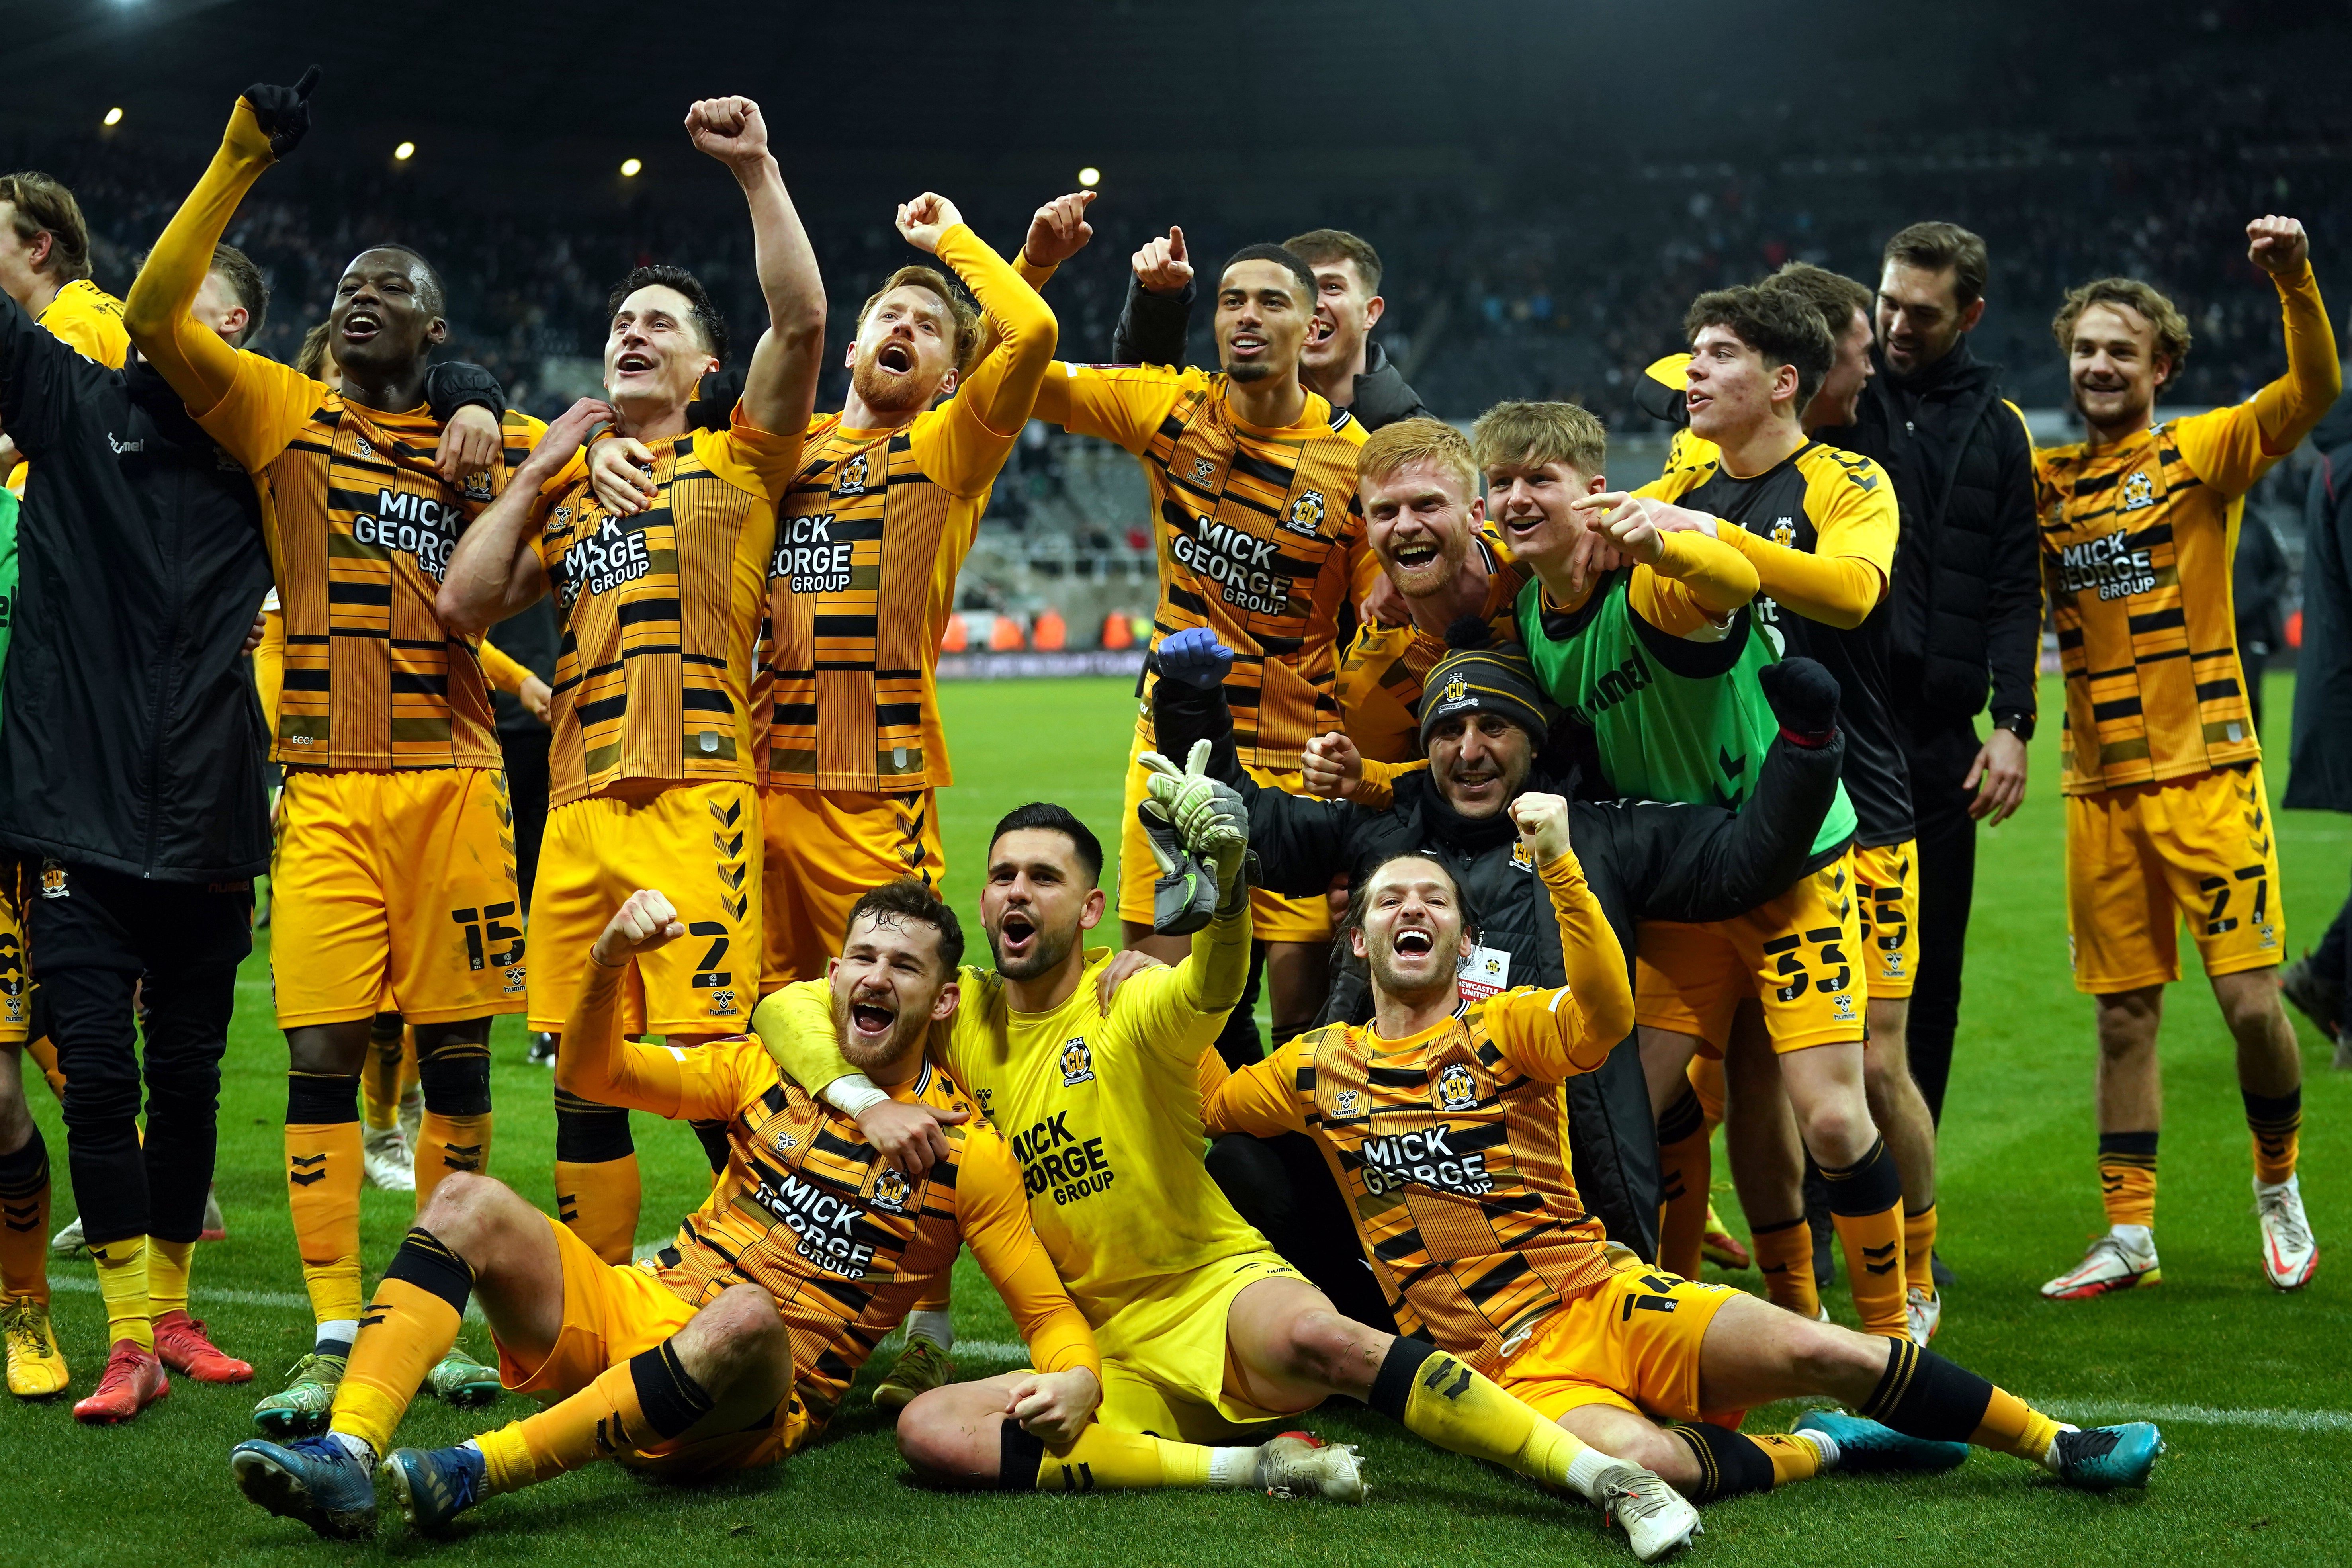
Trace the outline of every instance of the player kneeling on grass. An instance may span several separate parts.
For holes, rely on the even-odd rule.
[[[1947,1469],[1963,1461],[1968,1442],[2019,1455],[2084,1488],[2143,1484],[2163,1444],[2149,1423],[2076,1431],[1912,1342],[1810,1321],[1730,1289],[1664,1275],[1606,1238],[1574,1188],[1559,1083],[1598,1067],[1628,1027],[1633,1006],[1621,946],[1589,889],[1570,839],[1568,802],[1556,795],[1523,794],[1510,804],[1524,852],[1550,892],[1569,976],[1564,988],[1517,988],[1465,1006],[1456,980],[1478,931],[1447,867],[1418,852],[1392,856],[1356,881],[1350,944],[1369,968],[1376,1009],[1370,1026],[1333,1025],[1299,1038],[1238,1075],[1204,1058],[1209,1131],[1311,1135],[1354,1206],[1360,1239],[1389,1285],[1400,1324],[1414,1321],[1448,1356],[1414,1387],[1482,1375],[1586,1442],[1652,1469],[1700,1501],[1810,1478],[1824,1469]],[[1824,1410],[1804,1415],[1796,1433],[1747,1436],[1737,1429],[1748,1406],[1822,1394],[1846,1402],[1868,1419]],[[1375,1408],[1398,1361],[1392,1357],[1372,1389]]]
[[[955,1082],[922,1058],[926,1031],[955,1010],[962,934],[951,909],[908,879],[865,894],[830,973],[832,1044],[901,1100],[923,1105],[940,1122],[926,1174],[912,1179],[867,1143],[852,1119],[803,1092],[751,1037],[721,1037],[691,1053],[623,1039],[616,1006],[637,957],[686,933],[662,892],[634,891],[596,940],[558,1060],[558,1087],[604,1103],[727,1127],[729,1160],[707,1200],[654,1259],[615,1266],[502,1184],[475,1175],[446,1176],[394,1258],[364,1318],[325,1434],[285,1445],[252,1440],[232,1450],[232,1469],[247,1498],[329,1536],[363,1536],[375,1526],[373,1472],[423,1375],[455,1340],[467,1300],[478,1298],[497,1342],[505,1386],[561,1402],[527,1419],[449,1448],[393,1451],[385,1464],[402,1510],[419,1528],[437,1528],[489,1495],[536,1483],[604,1457],[677,1479],[772,1464],[820,1435],[875,1345],[946,1271],[966,1241],[1009,1306],[1037,1365],[1005,1399],[1006,1411],[1039,1443],[1067,1446],[1101,1399],[1100,1363],[1091,1333],[1031,1226],[1020,1166]]]

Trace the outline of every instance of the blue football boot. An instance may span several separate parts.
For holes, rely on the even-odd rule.
[[[257,1439],[236,1444],[230,1455],[233,1474],[243,1495],[274,1515],[299,1520],[323,1538],[361,1539],[375,1532],[378,1510],[371,1468],[331,1434],[299,1438],[287,1445]]]
[[[2147,1421],[2060,1433],[2055,1441],[2051,1467],[2064,1482],[2089,1489],[2109,1489],[2121,1487],[2145,1487],[2156,1458],[2166,1450],[2158,1427]]]
[[[1966,1460],[1969,1446],[1963,1442],[1938,1441],[1905,1435],[1877,1422],[1833,1410],[1809,1411],[1794,1424],[1795,1433],[1828,1438],[1836,1447],[1836,1458],[1831,1468],[1842,1471],[1944,1471],[1957,1468]]]
[[[394,1494],[407,1522],[417,1531],[436,1531],[487,1496],[487,1460],[479,1447],[468,1443],[431,1450],[398,1448],[385,1460]]]

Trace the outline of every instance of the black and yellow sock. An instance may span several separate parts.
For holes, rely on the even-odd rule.
[[[2042,1464],[2060,1424],[1979,1376],[1906,1340],[1890,1341],[1887,1363],[1873,1394],[1859,1408],[1857,1414],[1910,1436],[1937,1441],[1966,1441]]]
[[[625,1266],[631,1259],[642,1197],[638,1166],[625,1109],[600,1106],[558,1089],[556,1096],[557,1142],[555,1177],[559,1218],[607,1263]]]
[[[46,1262],[51,1205],[51,1181],[45,1143],[37,1125],[23,1146],[0,1157],[0,1296],[49,1299]]]
[[[1810,1440],[1796,1433],[1751,1436],[1708,1423],[1677,1424],[1669,1429],[1689,1447],[1699,1470],[1699,1481],[1678,1488],[1691,1503],[1702,1503],[1812,1478],[1821,1468],[1821,1450]]]
[[[359,1115],[360,1076],[295,1073],[290,1073],[285,1140],[289,1205],[305,1280],[318,1331],[314,1347],[321,1354],[347,1354],[362,1306],[359,1204],[362,1183],[362,1131]]]
[[[1832,1222],[1847,1262],[1850,1290],[1866,1333],[1908,1337],[1900,1173],[1880,1138],[1860,1160],[1843,1168],[1822,1168],[1828,1186]]]
[[[394,1257],[364,1313],[332,1406],[331,1429],[359,1436],[379,1455],[389,1453],[392,1436],[426,1373],[456,1342],[474,1280],[472,1268],[427,1230],[413,1226]]]
[[[1710,1137],[1698,1096],[1686,1085],[1657,1122],[1663,1205],[1661,1208],[1659,1264],[1665,1272],[1689,1279],[1698,1278],[1706,1222],[1711,1166]]]
[[[1769,1225],[1751,1224],[1750,1236],[1756,1266],[1762,1277],[1768,1300],[1773,1304],[1809,1320],[1816,1318],[1820,1310],[1819,1289],[1813,1272],[1811,1228],[1801,1214],[1792,1220]]]
[[[533,1484],[615,1453],[651,1447],[684,1434],[713,1408],[713,1398],[686,1369],[675,1350],[673,1339],[602,1373],[588,1387],[544,1411],[476,1439],[487,1460],[489,1490],[501,1493]]]
[[[2100,1133],[2098,1140],[2098,1170],[2104,1208],[2110,1226],[2152,1226],[2157,1191],[2158,1131]]]
[[[2300,1086],[2281,1096],[2264,1096],[2241,1090],[2247,1121],[2252,1136],[2256,1180],[2266,1184],[2282,1184],[2295,1175],[2299,1151],[2299,1135],[2302,1118],[2302,1093]]]
[[[415,1157],[416,1211],[421,1216],[435,1187],[451,1172],[484,1173],[488,1169],[492,1131],[490,1059],[485,1043],[457,1039],[419,1040],[419,1073],[425,1107]]]
[[[1111,1429],[1097,1422],[1089,1424],[1070,1446],[1053,1451],[1009,1418],[1001,1426],[998,1489],[1076,1492],[1107,1489],[1189,1489],[1246,1486],[1255,1477],[1255,1447],[1213,1447]]]

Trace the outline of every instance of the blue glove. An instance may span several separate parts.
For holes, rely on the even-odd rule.
[[[1234,658],[1232,650],[1218,643],[1214,630],[1205,626],[1184,629],[1164,638],[1156,651],[1161,676],[1205,691],[1223,684]]]

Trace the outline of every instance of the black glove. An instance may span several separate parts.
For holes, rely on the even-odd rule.
[[[720,432],[730,428],[732,414],[741,395],[746,378],[743,372],[723,369],[706,374],[698,383],[697,397],[688,405],[687,418],[689,428]]]
[[[508,408],[501,385],[495,375],[485,368],[467,362],[450,361],[434,363],[428,371],[425,384],[426,400],[435,425],[446,425],[459,408],[471,405],[483,407],[496,419],[502,419]]]
[[[1836,730],[1840,688],[1834,677],[1820,662],[1801,658],[1790,658],[1759,669],[1757,680],[1783,730],[1811,744],[1823,744]]]
[[[323,72],[314,63],[292,88],[257,83],[247,88],[242,96],[253,111],[258,127],[269,139],[273,157],[282,160],[299,144],[310,127],[310,98]]]

